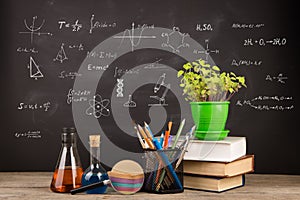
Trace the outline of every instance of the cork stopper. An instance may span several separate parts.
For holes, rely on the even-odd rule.
[[[90,147],[100,147],[100,135],[90,135],[89,138],[90,143]]]

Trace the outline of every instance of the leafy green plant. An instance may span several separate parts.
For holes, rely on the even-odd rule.
[[[245,76],[238,76],[231,72],[221,72],[219,66],[212,66],[201,59],[200,59],[193,62],[189,62],[183,65],[183,69],[178,70],[177,78],[181,78],[180,85],[183,89],[183,95],[187,95],[186,96],[185,100],[194,102],[213,101],[227,101],[242,87],[246,87],[245,80]]]

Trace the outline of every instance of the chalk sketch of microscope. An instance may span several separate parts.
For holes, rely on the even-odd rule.
[[[168,106],[167,102],[166,104],[166,100],[165,98],[167,93],[170,88],[170,84],[166,84],[165,81],[166,75],[167,74],[163,73],[158,80],[155,86],[154,87],[154,92],[155,94],[159,91],[161,90],[161,86],[164,86],[165,88],[161,96],[156,95],[154,96],[150,96],[150,98],[151,98],[158,101],[157,103],[152,103],[147,105],[150,106]]]

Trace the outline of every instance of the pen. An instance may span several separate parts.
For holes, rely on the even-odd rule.
[[[174,169],[168,159],[168,158],[164,152],[160,151],[158,151],[158,152],[162,159],[164,163],[164,164],[168,169],[170,173],[174,179],[175,180],[175,184],[178,188],[182,189],[183,187],[177,175],[176,174]],[[154,136],[153,140],[153,143],[155,146],[157,150],[162,150],[162,148],[159,143],[157,139]]]

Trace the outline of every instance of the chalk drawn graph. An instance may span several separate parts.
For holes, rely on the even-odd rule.
[[[32,24],[30,25],[29,26],[27,22],[25,18],[24,20],[24,24],[26,28],[29,31],[22,31],[18,33],[23,34],[30,34],[30,40],[32,45],[34,38],[35,35],[39,36],[43,35],[47,35],[52,36],[53,34],[49,32],[40,32],[40,31],[44,25],[45,24],[45,20],[43,18],[43,20],[39,26],[36,26],[36,21],[38,17],[36,16],[35,15],[32,19]]]
[[[114,36],[113,38],[117,39],[121,39],[121,41],[120,46],[121,46],[125,39],[129,39],[131,44],[131,51],[134,51],[134,48],[138,46],[141,42],[142,39],[154,39],[157,37],[153,35],[143,35],[143,33],[146,29],[153,28],[155,27],[153,26],[149,26],[145,24],[140,27],[139,25],[138,28],[139,29],[141,29],[139,34],[135,35],[135,24],[133,21],[131,31],[130,29],[126,29],[123,34],[122,36]],[[136,42],[135,40],[136,38]]]

